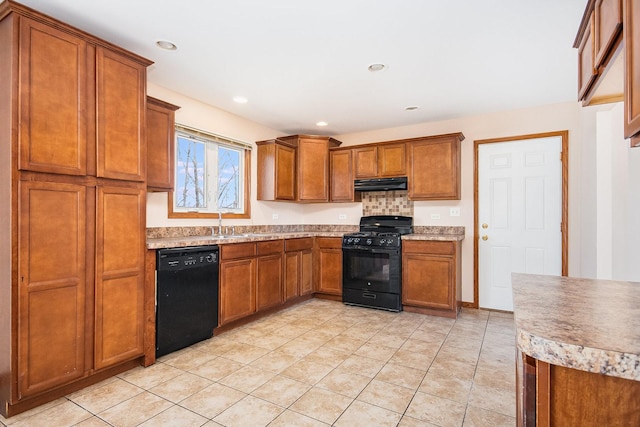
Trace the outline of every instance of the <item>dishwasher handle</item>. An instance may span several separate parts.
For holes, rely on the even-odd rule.
[[[219,262],[219,250],[217,245],[195,247],[163,249],[157,251],[157,262],[156,267],[158,271],[176,271],[185,270],[210,266]]]

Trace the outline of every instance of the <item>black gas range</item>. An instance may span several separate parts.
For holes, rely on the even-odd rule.
[[[402,311],[401,296],[401,235],[413,233],[413,217],[386,215],[362,217],[360,221],[360,231],[344,235],[342,244],[343,254],[343,302],[348,304],[395,311]]]

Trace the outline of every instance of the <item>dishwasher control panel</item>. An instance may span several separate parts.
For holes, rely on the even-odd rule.
[[[219,254],[217,246],[203,247],[202,246],[195,248],[177,248],[158,250],[157,267],[158,271],[177,270],[192,268],[196,268],[217,263]]]

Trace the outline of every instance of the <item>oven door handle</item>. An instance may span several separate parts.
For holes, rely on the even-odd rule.
[[[399,253],[399,249],[397,248],[382,249],[378,249],[367,247],[343,247],[343,250],[356,251],[358,251],[370,253],[391,254],[395,254]]]

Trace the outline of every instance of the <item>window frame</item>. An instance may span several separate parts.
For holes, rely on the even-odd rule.
[[[223,212],[222,218],[236,219],[247,219],[251,217],[250,194],[251,182],[250,184],[251,172],[251,152],[252,146],[246,143],[197,129],[175,123],[175,145],[174,150],[177,150],[178,146],[177,139],[180,133],[187,133],[223,146],[229,146],[244,151],[244,172],[243,176],[244,198],[243,204],[244,208],[243,212]],[[197,219],[218,218],[220,214],[216,211],[205,212],[183,211],[174,211],[174,199],[175,187],[172,191],[168,192],[168,218],[188,218]],[[173,168],[175,173],[178,156],[175,154]]]

